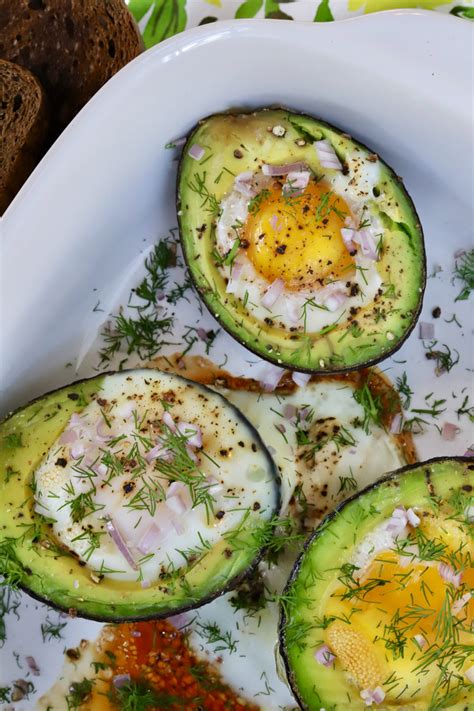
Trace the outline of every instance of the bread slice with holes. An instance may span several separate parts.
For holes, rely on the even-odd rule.
[[[47,101],[41,85],[31,72],[11,62],[0,59],[0,215],[3,213],[42,155],[49,127]]]
[[[53,139],[57,136],[95,92],[114,74],[143,50],[143,43],[136,23],[122,0],[3,0],[0,4],[0,57],[16,63],[30,70],[42,83],[52,107]]]

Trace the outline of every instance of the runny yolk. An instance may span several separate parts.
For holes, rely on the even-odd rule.
[[[350,214],[349,208],[341,198],[333,193],[330,186],[322,181],[310,181],[302,194],[285,194],[280,184],[275,182],[271,188],[262,192],[249,211],[244,230],[244,238],[248,256],[257,272],[270,282],[281,277],[289,289],[299,289],[314,285],[320,285],[328,278],[344,277],[353,267],[354,262],[343,242],[340,231],[344,226],[344,217]]]

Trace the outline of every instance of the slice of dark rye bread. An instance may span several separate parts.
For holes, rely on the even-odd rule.
[[[20,188],[42,155],[48,132],[48,110],[45,94],[40,84],[30,71],[10,62],[0,59],[0,215],[1,215]]]
[[[0,0],[0,57],[16,63],[29,69],[42,83],[52,107],[52,119],[57,135],[100,87],[121,68],[142,51],[143,42],[135,21],[122,0]]]
[[[136,23],[122,0],[0,0],[0,57],[30,70],[42,85],[50,108],[49,130],[43,153],[47,149],[80,109],[109,78],[143,50],[143,42]],[[4,146],[0,146],[0,164],[7,160],[13,162],[15,175],[10,175],[9,182],[10,199],[14,196],[13,185],[20,187],[24,181],[27,164],[30,172],[35,164],[25,159],[25,151],[17,160],[13,153],[15,143],[19,146],[30,131],[33,138],[43,119],[33,122],[30,129],[25,128],[4,140],[4,136],[10,129],[6,122],[15,119],[17,128],[21,123],[20,116],[12,113],[12,102],[17,94],[8,95],[10,83],[6,82],[2,90],[9,109],[3,116],[1,129]],[[22,116],[40,114],[41,100],[36,87],[21,95],[23,103]],[[33,141],[27,141],[30,160],[33,154]],[[7,192],[2,197],[4,211]],[[2,175],[2,191],[6,189]]]

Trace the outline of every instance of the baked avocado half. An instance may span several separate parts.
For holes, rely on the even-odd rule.
[[[251,113],[217,114],[201,120],[184,145],[178,179],[178,217],[182,246],[193,282],[211,313],[232,336],[254,353],[282,367],[309,372],[341,372],[378,362],[397,350],[414,327],[421,308],[426,276],[423,236],[417,212],[399,177],[373,152],[341,130],[314,118],[282,109],[262,109]]]
[[[474,461],[467,458],[440,458],[404,468],[389,475],[346,502],[323,522],[310,538],[294,568],[282,597],[280,625],[280,651],[292,690],[301,707],[308,710],[352,711],[370,706],[386,709],[402,708],[412,711],[470,708],[473,699],[474,659],[472,632],[474,571],[472,560]]]
[[[217,393],[178,376],[149,369],[108,374],[78,382],[45,395],[10,415],[0,426],[0,573],[9,583],[58,608],[74,611],[76,615],[106,621],[158,618],[203,604],[230,587],[256,563],[274,529],[274,515],[280,507],[279,478],[274,464],[255,429],[238,410]]]

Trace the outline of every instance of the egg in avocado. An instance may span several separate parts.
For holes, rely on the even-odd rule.
[[[264,358],[284,367],[311,372],[340,372],[379,361],[394,352],[411,332],[420,311],[425,282],[425,260],[422,230],[413,204],[398,177],[375,153],[327,123],[281,109],[264,109],[248,114],[218,114],[202,120],[191,134],[183,151],[178,180],[178,216],[183,249],[193,281],[212,314],[242,344]]]

